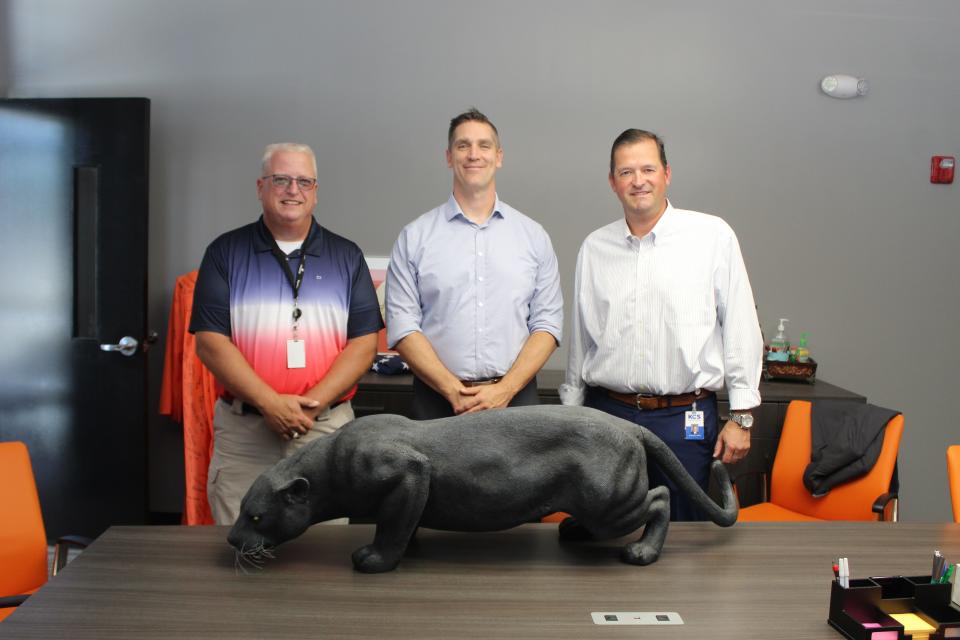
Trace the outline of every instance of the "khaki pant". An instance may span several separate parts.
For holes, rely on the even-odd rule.
[[[355,417],[349,401],[319,415],[309,433],[293,440],[284,440],[267,426],[262,416],[250,413],[238,415],[226,401],[220,400],[215,405],[214,421],[214,449],[208,473],[207,496],[215,522],[226,525],[233,524],[239,515],[241,500],[255,480],[267,469],[305,445],[337,430]]]

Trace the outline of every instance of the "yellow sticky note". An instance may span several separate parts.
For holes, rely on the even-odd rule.
[[[890,614],[890,616],[902,625],[906,634],[912,634],[914,640],[921,640],[926,638],[937,629],[915,614],[911,613]]]

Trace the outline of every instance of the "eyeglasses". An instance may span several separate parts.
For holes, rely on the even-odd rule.
[[[300,190],[307,191],[314,189],[317,185],[317,179],[314,178],[300,177],[295,178],[287,175],[277,174],[262,176],[264,180],[269,179],[274,188],[281,189],[286,189],[295,181]]]

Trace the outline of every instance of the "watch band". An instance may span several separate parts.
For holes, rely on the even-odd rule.
[[[737,424],[741,429],[748,430],[752,428],[754,421],[752,413],[749,409],[745,411],[731,411],[729,416],[730,420]]]

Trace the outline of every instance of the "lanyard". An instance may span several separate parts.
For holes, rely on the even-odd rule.
[[[312,227],[310,232],[304,240],[300,248],[300,257],[296,275],[291,270],[287,257],[279,247],[274,238],[273,242],[272,253],[279,263],[286,277],[292,288],[294,305],[292,315],[294,323],[294,331],[296,331],[298,321],[302,314],[301,310],[298,306],[298,300],[299,290],[302,284],[305,269],[306,253],[305,249],[312,233]]]

